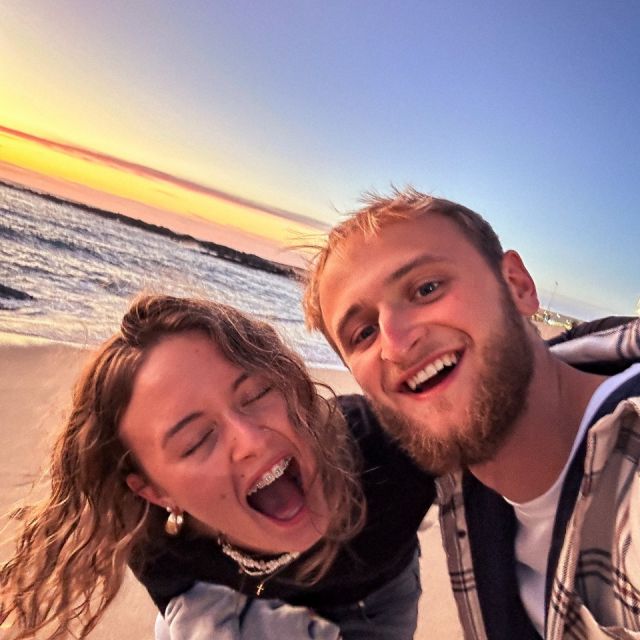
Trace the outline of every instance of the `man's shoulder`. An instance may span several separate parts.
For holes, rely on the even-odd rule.
[[[601,418],[607,415],[614,413],[619,405],[628,400],[638,400],[628,405],[630,409],[640,413],[640,362],[628,368],[624,373],[617,375],[613,380],[620,379],[620,381],[602,401],[591,422],[595,423]]]
[[[553,354],[565,362],[586,372],[602,375],[613,375],[624,371],[631,365],[640,361],[640,317],[618,325],[573,336],[558,343],[554,344],[549,343]],[[593,329],[597,328],[597,323],[592,323]]]

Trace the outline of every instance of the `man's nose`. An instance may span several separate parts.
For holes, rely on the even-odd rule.
[[[381,345],[381,359],[401,365],[410,357],[414,348],[418,343],[424,331],[424,327],[418,324],[411,311],[405,307],[390,307],[381,312],[379,318],[379,326]]]

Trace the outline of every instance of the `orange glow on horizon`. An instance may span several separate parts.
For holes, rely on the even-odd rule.
[[[170,177],[166,179],[130,169],[112,162],[103,161],[90,151],[83,153],[82,149],[67,151],[54,144],[48,145],[46,141],[39,141],[0,130],[0,142],[1,158],[4,162],[50,177],[76,183],[103,192],[131,200],[160,209],[229,226],[242,232],[264,237],[283,246],[295,242],[297,238],[321,234],[321,228],[243,204],[171,182]]]

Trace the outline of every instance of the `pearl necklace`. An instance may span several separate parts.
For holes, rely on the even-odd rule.
[[[235,561],[239,566],[241,571],[250,576],[261,576],[268,575],[290,563],[300,556],[300,552],[295,552],[285,553],[271,560],[265,561],[252,558],[235,549],[228,543],[228,542],[218,539],[223,553]]]

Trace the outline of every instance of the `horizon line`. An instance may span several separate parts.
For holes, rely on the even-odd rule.
[[[331,225],[308,216],[258,202],[205,185],[144,165],[95,150],[79,146],[66,142],[47,138],[8,127],[0,124],[0,132],[18,139],[22,139],[74,157],[83,157],[90,162],[96,162],[151,179],[158,180],[201,194],[212,197],[269,214],[289,219],[325,231],[330,229]]]

